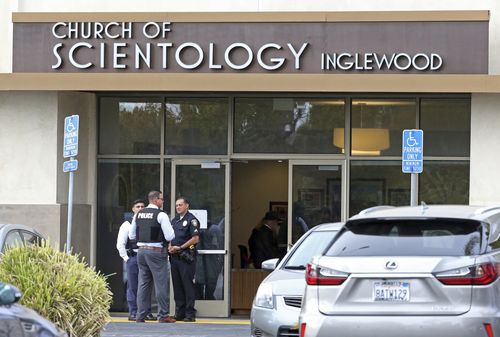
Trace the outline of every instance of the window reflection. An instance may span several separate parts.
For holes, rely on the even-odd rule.
[[[471,120],[470,107],[470,99],[422,99],[421,104],[421,127],[424,131],[425,141],[425,150],[424,155],[429,156],[462,156],[466,157],[470,155],[470,124]]]
[[[110,275],[108,279],[110,287],[113,291],[113,299],[112,310],[121,311],[126,311],[126,300],[125,296],[127,276],[123,262],[116,250],[116,244],[119,228],[124,221],[130,219],[132,202],[137,199],[147,197],[147,193],[155,186],[159,186],[160,176],[160,162],[156,160],[126,159],[102,159],[98,161],[97,224],[96,236],[97,240],[97,267],[104,275]],[[165,201],[164,206],[169,205],[168,198],[170,194],[168,190],[164,195]]]
[[[334,128],[344,128],[344,100],[297,99],[291,98],[235,98],[234,144],[234,151],[244,153],[341,153],[341,149],[335,146],[332,141]]]
[[[419,184],[420,200],[430,204],[469,204],[469,177],[470,169],[468,161],[424,161],[424,169],[419,178]]]
[[[160,150],[160,143],[162,112],[162,104],[154,100],[150,100],[129,98],[109,98],[105,97],[100,99],[99,121],[99,154],[159,154]]]
[[[402,173],[401,165],[401,161],[352,161],[350,170],[349,211],[350,216],[354,215],[367,208],[380,205],[386,205],[401,206],[410,204],[410,175]]]
[[[207,210],[207,227],[200,226],[200,243],[197,248],[200,250],[223,250],[225,246],[224,240],[225,214],[225,165],[218,169],[203,169],[198,165],[180,165],[176,167],[176,194],[184,196],[190,201],[190,209]],[[224,256],[219,254],[199,254],[197,258],[197,262],[195,278],[195,286],[197,299],[210,300],[222,300],[224,292]]]
[[[224,296],[224,255],[213,254],[207,255],[198,255],[196,264],[195,285],[195,292],[196,300],[223,300]],[[200,239],[202,241],[207,238],[202,235]]]
[[[199,154],[226,154],[227,150],[228,128],[227,124],[229,107],[227,98],[202,98],[204,99],[196,98],[172,99],[168,98],[166,104],[166,113],[165,148],[166,154],[194,155]]]
[[[341,215],[341,199],[342,195],[341,174],[341,167],[336,165],[294,165],[293,170],[293,180],[292,191],[293,195],[292,216],[292,242],[296,242],[307,230],[319,224],[331,222],[340,221]]]

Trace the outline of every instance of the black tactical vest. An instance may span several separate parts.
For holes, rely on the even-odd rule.
[[[137,242],[146,243],[165,243],[166,241],[164,237],[163,232],[161,228],[161,224],[157,220],[159,214],[162,210],[154,208],[145,208],[138,212],[136,218],[137,232],[136,238]]]

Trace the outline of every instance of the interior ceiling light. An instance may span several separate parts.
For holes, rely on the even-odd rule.
[[[352,128],[351,155],[380,155],[381,151],[390,148],[389,135],[389,130],[381,128]],[[344,138],[344,128],[334,128],[333,133],[333,145],[342,149],[342,153],[345,153]]]

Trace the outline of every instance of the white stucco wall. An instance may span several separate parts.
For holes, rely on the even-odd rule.
[[[470,203],[480,205],[500,205],[500,159],[498,155],[498,150],[500,147],[500,139],[499,135],[500,125],[500,95],[484,94],[474,94],[472,98],[471,133],[470,189]]]
[[[0,185],[0,204],[54,204],[56,200],[56,194],[57,134],[57,92],[0,92],[0,170],[1,174]]]
[[[16,0],[8,1],[0,1],[0,46],[3,46],[0,50],[0,73],[8,73],[12,72],[12,26],[11,13],[18,11],[18,1]]]

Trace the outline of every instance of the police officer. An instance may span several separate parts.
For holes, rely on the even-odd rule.
[[[127,291],[126,296],[128,304],[129,314],[128,321],[135,321],[137,312],[137,300],[138,278],[137,254],[138,250],[137,241],[128,239],[131,223],[127,220],[122,223],[119,229],[116,246],[120,256],[126,264],[127,276]],[[145,207],[145,201],[138,199],[133,202],[132,211],[135,214]],[[155,317],[150,312],[150,307],[145,320],[155,320]]]
[[[132,221],[129,237],[132,240],[136,239],[138,248],[138,253],[137,258],[139,269],[139,281],[137,303],[138,301],[138,310],[136,318],[136,322],[144,322],[147,314],[147,309],[151,304],[152,282],[154,284],[158,306],[158,321],[161,323],[174,323],[175,319],[169,315],[169,265],[167,249],[168,244],[167,241],[171,241],[174,237],[174,232],[167,214],[163,212],[160,208],[163,204],[163,194],[159,191],[152,191],[148,193],[149,205],[137,213],[134,217]]]
[[[169,251],[171,258],[173,289],[174,287],[174,296],[176,308],[175,313],[176,320],[183,320],[186,322],[195,322],[195,293],[194,280],[196,264],[196,245],[199,241],[199,221],[193,214],[189,212],[189,201],[184,197],[178,197],[175,204],[177,214],[173,220],[172,224],[175,234],[175,238],[170,242]]]

